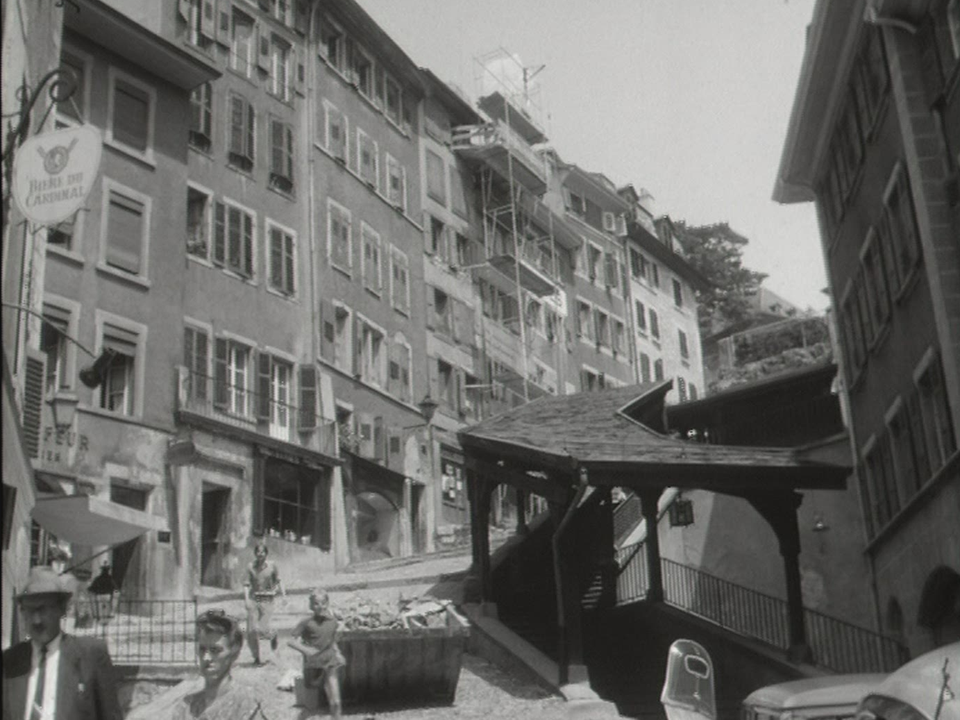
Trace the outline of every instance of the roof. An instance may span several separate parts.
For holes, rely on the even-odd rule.
[[[628,225],[628,237],[678,275],[688,281],[696,290],[707,291],[713,286],[710,280],[690,264],[688,260],[668,247],[641,224],[631,221]]]
[[[436,98],[450,113],[456,124],[473,124],[480,121],[480,116],[468,101],[462,97],[449,85],[443,81],[428,68],[424,67],[420,69],[423,74],[428,94]]]
[[[528,470],[554,471],[562,475],[586,467],[591,483],[636,487],[669,485],[733,491],[844,487],[849,468],[836,464],[808,459],[795,449],[721,446],[689,441],[661,434],[651,428],[663,411],[663,398],[673,381],[561,396],[546,396],[459,431],[458,435],[465,452],[489,456]]]

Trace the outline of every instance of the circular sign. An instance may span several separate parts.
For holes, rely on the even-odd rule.
[[[89,124],[33,136],[23,143],[15,155],[13,173],[13,193],[17,206],[27,219],[38,225],[53,225],[67,219],[83,206],[92,188],[98,172],[102,149],[102,140],[99,131]]]

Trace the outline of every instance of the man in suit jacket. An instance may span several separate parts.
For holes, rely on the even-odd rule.
[[[61,577],[50,567],[34,567],[23,591],[17,597],[31,640],[19,643],[4,651],[2,658],[2,720],[122,720],[123,714],[118,698],[114,670],[105,642],[92,638],[79,638],[61,633],[61,620],[66,613],[71,592]]]

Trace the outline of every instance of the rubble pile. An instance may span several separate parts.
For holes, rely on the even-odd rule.
[[[332,615],[341,623],[342,630],[369,630],[425,628],[445,626],[449,601],[415,597],[409,598],[399,597],[395,606],[356,593],[346,600],[331,606]]]

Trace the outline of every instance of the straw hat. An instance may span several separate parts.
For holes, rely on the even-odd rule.
[[[73,594],[64,577],[48,566],[36,566],[31,569],[25,587],[17,596],[18,601],[28,597],[44,595],[56,595],[69,598]]]

